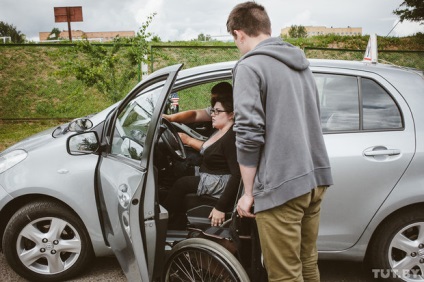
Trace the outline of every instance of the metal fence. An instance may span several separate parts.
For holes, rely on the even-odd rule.
[[[184,68],[188,68],[196,66],[227,61],[236,60],[240,58],[240,54],[236,46],[186,46],[164,45],[152,45],[150,55],[150,72],[152,72],[163,67],[179,63],[184,63]]]
[[[415,68],[420,70],[424,70],[424,51],[400,50],[378,50],[378,61],[381,63],[391,64],[400,66],[407,67]],[[327,59],[352,60],[361,61],[363,58],[365,50],[340,49],[324,48],[319,48],[305,47],[304,49],[305,53],[308,58]]]
[[[185,68],[212,63],[235,60],[240,58],[239,52],[235,46],[174,46],[152,45],[150,57],[150,72],[172,64],[183,63]],[[379,62],[392,64],[406,67],[410,67],[424,70],[424,51],[381,50],[378,50],[378,54]],[[341,49],[326,48],[304,47],[303,49],[308,58],[325,59],[351,60],[362,61],[365,50]]]

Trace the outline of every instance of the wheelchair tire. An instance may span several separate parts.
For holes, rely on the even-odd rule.
[[[164,274],[161,280],[165,282],[188,281],[237,281],[244,282],[250,280],[246,272],[238,260],[229,251],[219,244],[209,240],[201,238],[190,238],[176,244],[170,252],[165,265]]]

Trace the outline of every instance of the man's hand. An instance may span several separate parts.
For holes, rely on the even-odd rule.
[[[256,216],[250,212],[252,206],[254,202],[254,200],[253,196],[245,194],[239,199],[237,206],[237,211],[240,217],[250,217],[252,218]]]

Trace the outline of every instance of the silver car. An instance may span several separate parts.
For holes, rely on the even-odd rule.
[[[181,70],[181,65],[171,66],[155,72],[142,81],[120,102],[99,113],[40,133],[16,144],[0,154],[0,232],[3,252],[10,266],[19,274],[27,279],[39,281],[54,281],[68,279],[80,273],[94,256],[116,255],[129,281],[154,281],[162,278],[171,281],[180,274],[173,266],[183,253],[186,258],[190,250],[197,250],[218,261],[227,274],[219,280],[236,281],[255,280],[249,268],[257,267],[241,258],[240,249],[229,251],[218,242],[204,238],[209,234],[202,229],[194,234],[189,232],[182,234],[167,229],[168,213],[160,204],[160,196],[179,176],[181,164],[186,164],[188,152],[176,133],[182,131],[200,139],[206,138],[210,132],[209,124],[173,125],[160,117],[169,110],[169,97],[179,94],[179,109],[186,110],[184,102],[190,99],[199,100],[198,107],[207,107],[210,85],[223,80],[231,80],[231,70],[236,62],[227,62]],[[322,127],[333,171],[335,185],[329,188],[323,204],[318,243],[320,259],[338,259],[368,262],[374,277],[424,282],[424,80],[422,72],[388,65],[362,62],[311,60],[311,66],[319,89]],[[256,256],[258,252],[251,251],[249,255]],[[242,242],[247,236],[240,236]]]

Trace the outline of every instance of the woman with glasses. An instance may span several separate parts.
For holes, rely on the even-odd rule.
[[[211,108],[209,109],[212,121],[212,125],[215,130],[209,138],[204,143],[183,133],[179,133],[184,144],[199,150],[202,156],[202,160],[199,170],[199,175],[182,177],[176,181],[170,190],[163,204],[170,214],[169,223],[169,229],[185,229],[186,225],[186,217],[183,202],[185,195],[196,192],[198,196],[207,195],[214,197],[218,199],[215,206],[209,216],[212,226],[217,226],[223,223],[225,219],[225,212],[233,210],[238,187],[240,182],[240,172],[236,154],[235,137],[233,130],[234,119],[232,89],[231,85],[227,82],[222,82],[214,86],[223,89],[227,89],[226,95],[213,95],[211,98]]]

